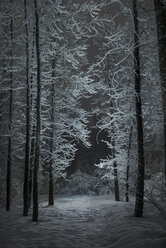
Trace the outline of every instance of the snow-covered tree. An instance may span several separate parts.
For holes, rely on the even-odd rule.
[[[23,39],[23,25],[22,4],[18,1],[1,1],[1,28],[3,39],[1,39],[1,50],[2,48],[1,59],[2,60],[1,67],[2,72],[1,75],[1,87],[3,114],[3,118],[1,130],[1,135],[2,143],[6,149],[5,153],[3,154],[3,158],[7,160],[7,173],[6,190],[7,188],[6,197],[8,207],[5,209],[9,209],[10,201],[10,195],[13,194],[17,187],[17,181],[20,179],[15,176],[22,173],[22,167],[20,170],[20,166],[23,162],[24,146],[25,142],[24,141],[24,86],[24,65],[25,61],[19,49],[23,49],[22,41]],[[15,164],[16,162],[16,166],[12,166]]]
[[[139,6],[139,21],[140,35],[137,34],[138,41],[140,44],[139,48],[140,66],[140,74],[142,89],[139,94],[135,93],[134,86],[135,71],[134,66],[134,53],[136,46],[134,40],[134,20],[131,7],[126,9],[125,5],[120,4],[117,13],[112,17],[107,13],[104,23],[100,31],[101,36],[99,42],[96,42],[99,48],[99,55],[95,77],[98,77],[99,85],[99,95],[97,95],[96,100],[101,107],[96,107],[95,112],[100,116],[98,126],[101,130],[106,129],[110,138],[110,142],[106,142],[110,148],[110,157],[102,160],[98,166],[106,169],[106,176],[110,176],[113,180],[115,175],[113,168],[113,164],[115,160],[118,167],[121,183],[126,184],[126,192],[128,196],[128,191],[131,172],[135,174],[134,169],[136,172],[137,154],[136,150],[139,143],[134,141],[139,135],[136,131],[135,96],[138,100],[137,94],[142,97],[142,113],[144,129],[146,163],[150,166],[151,161],[147,161],[147,152],[150,152],[151,147],[148,144],[154,140],[158,140],[161,134],[162,129],[161,125],[162,121],[162,116],[161,103],[160,99],[161,95],[159,84],[159,76],[157,66],[158,61],[155,47],[156,45],[156,40],[154,26],[154,16],[150,15],[147,19],[147,13],[145,7],[149,9],[149,6]],[[125,21],[123,23],[118,20],[119,14]],[[116,142],[113,142],[115,149],[112,145],[111,138]],[[135,154],[135,159],[131,158]],[[111,148],[114,151],[111,154]],[[130,166],[132,170],[130,173]],[[113,155],[115,152],[116,156]],[[125,170],[127,175],[125,175]]]
[[[42,123],[43,133],[42,158],[42,162],[43,166],[48,165],[49,179],[49,189],[51,193],[49,195],[49,203],[53,205],[53,178],[55,179],[65,175],[64,173],[66,168],[70,165],[74,157],[76,150],[76,142],[81,141],[84,145],[89,146],[88,138],[89,132],[87,129],[87,118],[88,114],[81,108],[80,99],[94,93],[94,89],[91,85],[92,79],[90,73],[87,73],[88,68],[87,49],[87,38],[96,35],[96,26],[99,22],[97,15],[101,8],[102,4],[96,4],[92,2],[81,5],[69,2],[63,5],[59,2],[54,1],[42,8],[44,14],[40,23],[44,23],[41,35],[42,45],[42,71],[43,85],[42,104],[43,108]],[[48,48],[48,41],[50,45]]]
[[[161,80],[162,98],[163,111],[164,125],[164,138],[165,164],[165,182],[166,180],[166,90],[165,92],[166,86],[166,68],[165,70],[166,64],[166,49],[165,45],[166,39],[166,15],[166,4],[165,0],[154,0],[155,11],[156,17],[156,21],[158,38],[158,42],[159,60],[160,74]]]
[[[127,15],[131,20],[130,11],[124,10],[124,6],[121,5],[118,14],[112,16],[108,13],[106,14],[100,30],[100,34],[99,41],[97,41],[97,45],[100,49],[97,66],[95,73],[95,77],[97,74],[98,80],[98,87],[100,95],[97,95],[97,102],[101,101],[101,107],[97,107],[95,111],[100,117],[97,125],[100,130],[106,130],[110,141],[106,141],[110,151],[110,155],[106,158],[100,161],[99,167],[105,169],[106,173],[105,176],[109,177],[114,180],[115,195],[115,199],[119,201],[119,184],[118,180],[119,174],[121,179],[125,180],[124,172],[127,162],[128,139],[131,127],[133,124],[133,96],[134,94],[132,81],[133,77],[133,68],[131,48],[132,46],[132,31],[126,16]],[[126,25],[118,24],[118,16],[121,15],[127,19]]]

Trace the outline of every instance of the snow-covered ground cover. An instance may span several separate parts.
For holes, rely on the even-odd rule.
[[[0,247],[3,248],[88,248],[92,247],[101,248],[145,248],[166,248],[166,226],[156,209],[148,203],[145,203],[144,218],[137,218],[133,217],[133,213],[134,203],[114,202],[112,195],[105,195],[103,196],[82,196],[58,197],[56,198],[54,207],[48,207],[47,202],[43,201],[40,204],[40,218],[38,223],[31,222],[31,216],[27,217],[22,217],[22,208],[16,208],[11,210],[11,212],[6,212],[1,209],[0,212]]]

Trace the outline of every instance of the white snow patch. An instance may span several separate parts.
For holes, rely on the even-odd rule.
[[[77,196],[65,197],[59,196],[55,198],[55,207],[48,207],[46,202],[40,202],[40,216],[38,224],[31,222],[31,216],[27,217],[22,217],[22,208],[15,208],[10,213],[0,209],[0,247],[3,248],[91,248],[89,247],[103,248],[166,248],[166,231],[164,223],[158,212],[146,202],[145,209],[144,218],[137,218],[133,217],[133,212],[134,206],[132,202],[128,203],[122,202],[114,202],[112,196],[108,195],[102,196]]]

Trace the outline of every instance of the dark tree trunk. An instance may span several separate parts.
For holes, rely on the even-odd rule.
[[[37,222],[38,220],[38,171],[39,167],[40,149],[40,131],[41,127],[40,118],[40,95],[41,87],[40,68],[40,51],[39,32],[39,17],[37,5],[37,0],[34,0],[35,11],[36,27],[36,50],[37,68],[37,93],[36,112],[36,149],[34,166],[33,175],[33,214],[32,221]]]
[[[113,165],[114,177],[114,182],[115,196],[115,201],[120,201],[119,192],[119,186],[118,173],[116,160]]]
[[[9,133],[8,144],[8,148],[7,165],[7,170],[6,187],[6,211],[9,211],[10,209],[11,184],[11,147],[11,135],[12,129],[11,131],[12,123],[12,115],[13,97],[13,93],[12,89],[13,85],[13,73],[11,70],[10,75],[10,90],[9,107],[9,124],[8,129]],[[13,19],[11,19],[10,26],[11,44],[10,61],[10,65],[12,71],[13,64],[12,60],[13,54]],[[13,1],[11,0],[11,9],[12,7],[12,3]]]
[[[31,145],[30,156],[29,171],[29,209],[31,205],[31,203],[32,190],[33,176],[33,166],[34,162],[35,146],[35,127],[33,127],[32,135],[31,140]]]
[[[127,161],[126,176],[126,192],[125,194],[126,198],[126,202],[129,202],[129,179],[130,165],[130,154],[131,146],[132,134],[133,126],[131,126],[131,128],[129,136],[129,141],[128,152]]]
[[[142,113],[141,90],[141,84],[140,65],[140,61],[139,40],[139,29],[138,25],[137,4],[137,0],[133,0],[133,6],[134,26],[134,45],[135,43],[134,50],[134,61],[135,81],[135,93],[136,111],[137,131],[138,154],[138,170],[137,179],[136,192],[135,213],[135,217],[142,217],[143,213],[144,199],[144,146],[143,132]]]
[[[53,171],[52,164],[50,164],[49,173],[49,206],[53,206],[54,204],[54,192],[53,187],[54,183],[53,176]]]
[[[55,70],[55,59],[54,57],[52,64],[52,79],[51,96],[51,134],[50,151],[51,157],[49,171],[49,205],[54,205],[54,187],[53,170],[52,166],[53,162],[53,158],[52,157],[54,149],[54,107],[55,91],[54,87]],[[52,40],[55,42],[55,39]]]
[[[36,128],[34,124],[33,117],[34,113],[36,110],[33,106],[33,74],[31,73],[31,84],[30,91],[31,91],[30,98],[30,104],[31,118],[31,122],[30,127],[31,131],[30,148],[30,154],[29,171],[29,209],[31,206],[32,191],[33,177],[33,167],[34,163],[35,149],[35,141]],[[32,64],[33,62],[34,56],[34,52],[35,40],[33,37],[32,57]],[[34,37],[35,35],[35,29],[34,31]],[[32,68],[34,67],[32,66],[31,66]]]
[[[119,183],[118,174],[118,170],[117,163],[115,159],[116,159],[115,146],[115,142],[114,138],[113,136],[112,138],[112,147],[113,145],[112,154],[114,160],[115,160],[113,164],[113,169],[114,179],[114,183],[115,197],[115,201],[120,201],[119,190]],[[114,137],[114,131],[113,129],[113,135]],[[112,128],[114,129],[114,126]]]
[[[161,79],[162,97],[163,108],[164,120],[164,142],[165,160],[165,184],[166,182],[166,2],[165,4],[163,0],[154,0],[155,9],[156,17],[157,30],[158,38],[159,59],[160,73]]]
[[[53,187],[54,183],[53,176],[53,166],[52,168],[53,161],[52,154],[53,156],[54,144],[54,105],[53,107],[54,103],[54,85],[52,85],[52,98],[51,109],[52,107],[51,114],[51,124],[52,122],[51,128],[51,132],[50,149],[50,154],[51,154],[49,170],[49,205],[54,205],[54,191]]]
[[[9,137],[8,144],[8,150],[7,165],[7,171],[6,186],[6,211],[9,211],[10,209],[10,203],[11,187],[11,137]],[[11,102],[11,98],[10,96],[10,100]]]
[[[112,127],[112,136],[111,140],[112,146],[113,147],[112,150],[112,156],[114,160],[113,167],[114,183],[115,197],[115,201],[120,201],[119,188],[119,183],[118,172],[118,168],[116,160],[116,149],[115,144],[114,129],[115,131],[114,122],[111,127]],[[113,106],[113,103],[111,99],[110,104],[111,109],[111,113],[112,115],[114,110]],[[108,66],[108,63],[107,64]]]
[[[25,25],[26,43],[26,138],[25,157],[25,161],[24,178],[24,182],[23,195],[24,203],[23,212],[23,216],[27,216],[28,215],[29,205],[29,149],[30,135],[29,131],[30,129],[30,125],[29,106],[29,66],[29,50],[28,39],[28,35],[27,16],[27,1],[25,0],[24,1]]]

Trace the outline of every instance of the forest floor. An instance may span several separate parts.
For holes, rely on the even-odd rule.
[[[38,224],[31,221],[31,214],[27,217],[22,217],[22,208],[18,207],[7,212],[1,209],[0,212],[0,247],[3,248],[88,248],[92,247],[101,248],[166,248],[166,224],[158,212],[149,203],[145,203],[144,218],[137,218],[133,217],[134,203],[114,202],[112,197],[108,194],[103,196],[82,196],[58,197],[56,198],[54,207],[48,207],[46,202],[40,202],[39,220]]]

